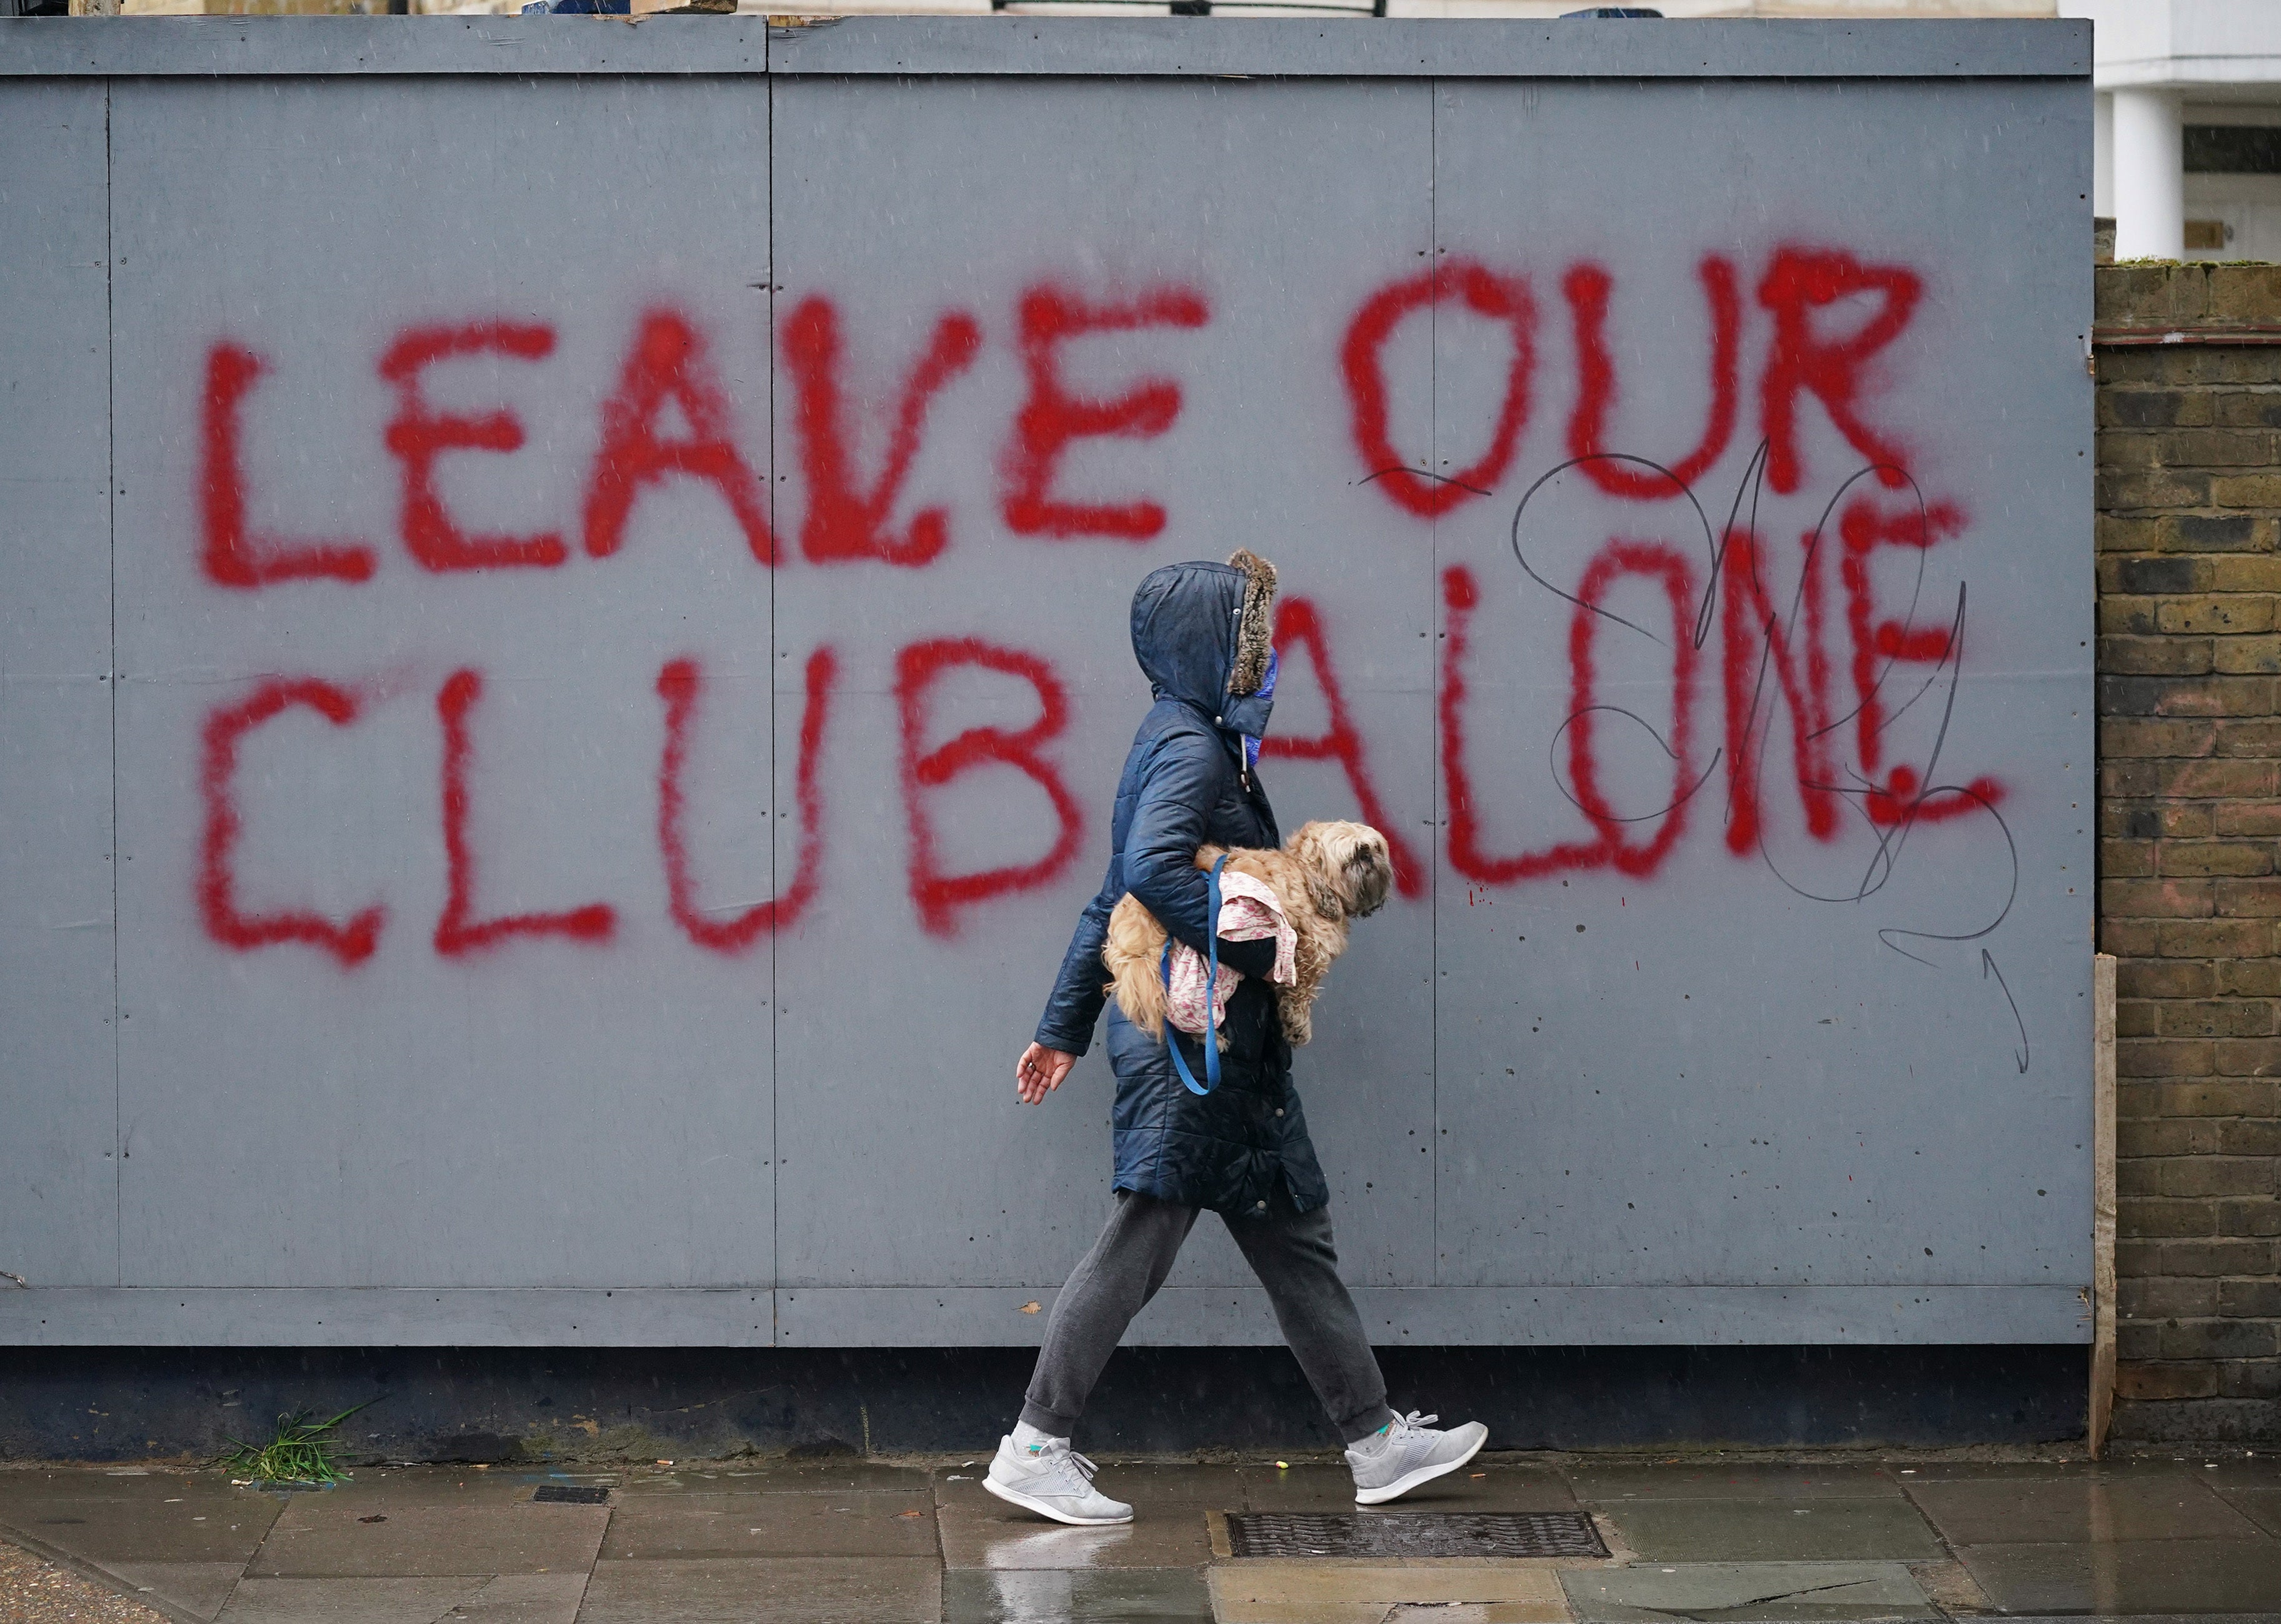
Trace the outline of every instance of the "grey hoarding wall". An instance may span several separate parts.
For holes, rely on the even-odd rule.
[[[1343,1264],[1378,1339],[1424,1343],[2079,1341],[2089,1269],[2091,656],[2087,32],[2075,26],[863,24],[766,35],[752,20],[326,24],[0,26],[7,125],[5,374],[0,918],[7,1095],[0,1336],[17,1342],[862,1344],[1026,1342],[1107,1205],[1107,1072],[1097,1051],[1044,1107],[1019,1109],[1007,1075],[1106,851],[1107,797],[1146,694],[1124,637],[1130,588],[1155,564],[1252,545],[1284,568],[1283,684],[1266,777],[1284,819],[1367,815],[1397,841],[1405,883],[1340,965],[1296,1075],[1332,1178]],[[1214,1225],[1135,1329],[1158,1343],[1272,1341],[1265,1303]]]

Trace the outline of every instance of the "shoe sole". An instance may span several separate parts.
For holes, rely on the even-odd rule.
[[[1041,1500],[1001,1485],[986,1477],[983,1481],[983,1487],[990,1493],[1001,1500],[1061,1524],[1082,1527],[1118,1526],[1131,1522],[1133,1519],[1130,1512],[1121,1517],[1102,1518],[1083,1518],[1055,1509]]]
[[[1429,1481],[1459,1469],[1468,1464],[1486,1443],[1486,1435],[1459,1458],[1445,1463],[1419,1468],[1387,1486],[1356,1492],[1356,1504],[1366,1505],[1380,1504],[1396,1499]]]

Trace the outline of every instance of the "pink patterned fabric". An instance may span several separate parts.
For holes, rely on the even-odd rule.
[[[1225,870],[1221,877],[1222,902],[1216,934],[1229,940],[1277,940],[1276,963],[1272,978],[1276,985],[1291,985],[1295,979],[1295,930],[1289,924],[1272,887],[1248,874]],[[1198,1038],[1223,1024],[1227,1000],[1243,977],[1225,963],[1219,967],[1218,982],[1208,989],[1209,967],[1205,955],[1176,941],[1172,944],[1168,1004],[1169,1019],[1180,1030]],[[1207,999],[1210,1023],[1207,1028]]]

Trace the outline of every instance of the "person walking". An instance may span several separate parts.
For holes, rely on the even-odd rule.
[[[1181,1043],[1190,1075],[1207,1075],[1202,1046],[1166,1023],[1164,1040],[1149,1038],[1110,1006],[1106,1044],[1117,1084],[1113,1117],[1115,1211],[1055,1300],[1018,1421],[999,1447],[984,1485],[996,1497],[1063,1524],[1129,1522],[1133,1511],[1094,1487],[1094,1466],[1070,1445],[1089,1393],[1131,1320],[1159,1289],[1202,1210],[1218,1212],[1268,1295],[1282,1334],[1343,1441],[1359,1504],[1383,1504],[1465,1465],[1487,1440],[1479,1422],[1436,1431],[1437,1417],[1389,1411],[1382,1375],[1336,1265],[1326,1181],[1309,1137],[1269,984],[1276,942],[1221,940],[1217,955],[1243,977],[1226,1004],[1218,1087],[1199,1094],[1182,1082],[1168,1044]],[[1276,665],[1272,646],[1276,569],[1244,549],[1223,565],[1197,561],[1157,568],[1139,585],[1130,610],[1133,649],[1155,699],[1135,737],[1113,801],[1111,853],[1102,889],[1082,912],[1039,1028],[1015,1070],[1022,1103],[1041,1102],[1088,1048],[1105,1000],[1102,950],[1110,913],[1129,890],[1178,940],[1203,954],[1212,933],[1206,876],[1194,865],[1200,846],[1279,847],[1281,839],[1256,764],[1272,710]]]

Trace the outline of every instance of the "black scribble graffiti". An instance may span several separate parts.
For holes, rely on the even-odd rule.
[[[2021,1046],[2014,1056],[2019,1072],[2024,1075],[2029,1069],[2030,1051],[2027,1032],[2017,1005],[1991,953],[1984,947],[1981,953],[1982,973],[1983,980],[1992,975],[2005,995],[2021,1034]]]
[[[1957,701],[1968,607],[1968,583],[1959,583],[1942,653],[1923,681],[1874,720],[1877,737],[1936,690],[1940,691],[1941,717],[1918,785],[1879,785],[1848,763],[1845,784],[1822,784],[1799,775],[1800,788],[1833,796],[1873,837],[1859,878],[1850,885],[1818,890],[1786,870],[1768,846],[1762,823],[1750,837],[1760,862],[1780,885],[1802,900],[1831,905],[1862,904],[1886,893],[1921,821],[1983,815],[2002,837],[2009,871],[2000,901],[1970,928],[1945,932],[1886,924],[1875,932],[1881,945],[1927,968],[1941,968],[1906,944],[1974,942],[1990,937],[2007,921],[2018,897],[2020,862],[2016,839],[1991,797],[1975,785],[1944,781],[1938,777]],[[1588,462],[1617,462],[1660,476],[1687,502],[1699,529],[1707,570],[1690,635],[1698,652],[1713,635],[1728,570],[1728,549],[1737,537],[1748,539],[1750,578],[1760,605],[1772,601],[1759,570],[1759,518],[1770,447],[1761,440],[1736,485],[1724,527],[1714,527],[1697,494],[1666,467],[1636,455],[1612,452],[1571,459],[1550,468],[1526,489],[1513,512],[1508,537],[1513,558],[1527,580],[1551,595],[1666,648],[1670,645],[1651,630],[1560,588],[1532,562],[1524,533],[1532,504],[1556,478]],[[1808,582],[1814,580],[1826,536],[1845,498],[1866,478],[1907,489],[1922,537],[1906,608],[1898,623],[1904,644],[1919,623],[1926,587],[1933,513],[1916,481],[1903,468],[1880,463],[1861,467],[1836,487],[1805,539],[1805,557],[1785,615],[1770,615],[1756,630],[1759,653],[1739,744],[1755,805],[1767,805],[1762,784],[1775,706],[1768,689],[1778,649],[1796,647]],[[1902,657],[1886,652],[1866,691],[1845,714],[1826,720],[1798,718],[1801,742],[1817,743],[1883,700]],[[1618,706],[1582,706],[1562,719],[1549,746],[1552,783],[1566,800],[1584,809],[1558,769],[1560,740],[1581,718],[1597,710],[1623,716],[1643,729],[1668,758],[1677,759],[1667,739],[1647,720]],[[2022,1040],[2013,1057],[2024,1075],[2032,1052],[2024,1020],[1992,956],[1983,947],[1982,979],[1993,976],[2011,1008]],[[1639,824],[1666,816],[1704,788],[1728,751],[1721,749],[1697,779],[1669,804],[1652,812],[1606,821]],[[1728,811],[1734,818],[1737,789],[1730,786]],[[1884,802],[1883,818],[1871,813],[1873,797]]]

